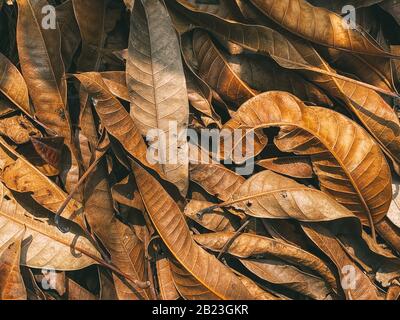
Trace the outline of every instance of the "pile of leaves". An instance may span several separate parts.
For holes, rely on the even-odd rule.
[[[393,0],[330,1],[314,0],[234,0],[204,1],[172,0],[0,0],[0,299],[255,299],[266,300],[309,299],[400,299],[400,218],[397,177],[400,172],[400,126],[397,102],[400,85],[400,6]],[[205,147],[187,139],[188,128],[195,132],[241,132],[240,142],[253,132],[254,154],[246,155],[244,145],[236,144],[230,153]],[[166,151],[177,152],[178,162],[149,161],[149,152],[161,157],[154,143],[171,132],[171,123],[175,124],[174,140],[166,139]],[[240,168],[248,162],[256,164],[251,173],[240,175]],[[355,15],[341,16],[345,5],[353,5]]]

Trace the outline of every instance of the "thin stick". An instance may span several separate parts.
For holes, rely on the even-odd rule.
[[[102,259],[97,257],[86,251],[81,249],[79,249],[79,251],[92,259],[102,266],[103,266],[109,269],[113,272],[122,277],[128,280],[134,284],[138,289],[145,289],[149,288],[150,284],[150,281],[143,281],[145,282],[135,279],[134,279],[129,275],[123,272],[115,266],[112,264],[107,262]]]
[[[367,216],[371,232],[371,236],[373,240],[375,243],[376,244],[377,244],[376,233],[376,232],[373,220],[371,215],[370,214]]]
[[[224,203],[219,204],[215,205],[214,205],[203,209],[197,212],[196,215],[199,220],[203,220],[202,219],[204,215],[204,214],[209,213],[214,210],[223,206]]]
[[[106,153],[108,148],[106,148],[89,167],[79,180],[58,210],[54,219],[57,226],[62,232],[68,232],[60,226],[60,216],[78,189],[92,172],[96,167],[99,162]],[[104,260],[95,256],[88,252],[82,249],[78,250],[101,265],[109,269],[116,274],[128,280],[134,284],[137,288],[141,289],[145,289],[149,288],[151,284],[150,281],[141,281],[133,278],[129,275],[123,272],[111,263],[107,262]],[[87,232],[85,233],[90,236]]]
[[[208,207],[198,211],[196,214],[196,216],[200,219],[202,219],[204,215],[205,214],[209,213],[214,210],[220,208],[231,206],[233,204],[245,201],[246,199],[247,198],[243,198],[235,200],[229,201],[228,201]],[[252,196],[248,198],[253,198],[256,196]]]
[[[228,251],[230,247],[236,239],[240,234],[244,228],[248,225],[250,221],[248,215],[245,219],[245,221],[241,226],[230,239],[226,243],[221,250],[217,257],[218,260],[220,260],[225,253],[226,252]]]
[[[102,153],[89,167],[86,171],[78,181],[64,201],[56,213],[54,219],[54,221],[56,225],[61,232],[65,233],[69,231],[69,229],[70,228],[61,226],[61,221],[60,217],[62,213],[65,209],[68,204],[72,199],[74,195],[84,182],[97,166],[97,165],[104,155],[106,153],[107,149],[102,152]]]

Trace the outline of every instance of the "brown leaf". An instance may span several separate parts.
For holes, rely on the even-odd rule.
[[[250,260],[240,259],[241,263],[250,271],[259,277],[271,283],[277,284],[288,288],[317,300],[329,300],[332,293],[323,280],[294,267],[282,261],[277,260],[265,259]]]
[[[318,190],[304,186],[289,178],[284,177],[271,171],[267,170],[254,175],[244,182],[232,195],[231,201],[225,202],[228,206],[232,205],[237,209],[242,210],[249,215],[260,218],[284,219],[292,218],[301,221],[328,221],[344,219],[348,219],[357,225],[358,221],[347,209],[339,204],[326,194]]]
[[[81,286],[77,283],[69,278],[67,278],[66,283],[66,290],[68,298],[68,300],[96,300],[96,299],[95,295],[90,292],[86,289]]]
[[[103,77],[103,80],[107,87],[110,92],[117,97],[121,99],[126,101],[130,101],[130,98],[128,90],[126,83],[126,73],[123,71],[109,71],[105,72],[101,72],[101,76]]]
[[[27,300],[27,295],[24,283],[22,277],[20,273],[20,266],[21,247],[23,232],[19,232],[21,233],[17,234],[7,242],[0,246],[0,296],[1,300]]]
[[[228,169],[222,165],[215,163],[206,164],[204,163],[191,163],[190,170],[190,179],[195,182],[199,185],[206,191],[210,194],[220,199],[225,201],[229,199],[234,192],[244,183],[245,179],[241,176]]]
[[[18,8],[17,42],[22,71],[29,90],[29,94],[32,99],[35,110],[35,116],[48,128],[69,140],[71,133],[69,115],[66,108],[67,92],[67,86],[65,78],[65,72],[60,50],[60,33],[59,29],[42,28],[40,23],[43,17],[41,11],[44,6],[48,4],[46,0],[17,0]]]
[[[0,144],[1,175],[2,180],[9,189],[22,193],[31,193],[31,197],[38,203],[55,214],[68,195],[52,181],[48,178],[10,147],[5,141],[1,139]],[[81,205],[76,200],[71,200],[67,205],[61,216],[67,219],[74,221],[83,226],[82,209]]]
[[[207,212],[203,217],[199,218],[197,213],[203,209],[213,206],[213,203],[205,201],[191,200],[186,206],[184,210],[184,214],[188,217],[209,230],[216,232],[223,231],[235,231],[238,227],[238,219],[232,215],[222,209],[216,209],[211,212]]]
[[[158,282],[160,290],[160,296],[162,300],[177,300],[180,296],[175,286],[171,270],[170,263],[167,258],[157,259],[156,263]]]
[[[300,99],[307,103],[322,106],[333,106],[333,102],[331,100],[325,93],[312,83],[307,81],[293,71],[281,67],[271,59],[267,59],[264,57],[252,54],[247,54],[245,55],[239,55],[231,56],[226,58],[229,65],[238,76],[252,88],[259,92],[263,92],[276,90],[285,91],[294,94]]]
[[[389,288],[385,299],[388,300],[399,300],[400,296],[400,285],[398,281]]]
[[[178,206],[168,194],[154,178],[136,163],[132,163],[132,168],[143,200],[150,217],[160,236],[168,248],[174,256],[189,274],[205,286],[210,294],[221,299],[248,299],[251,297],[248,291],[230,270],[213,256],[209,254],[198,246],[194,242],[181,212]],[[213,270],[212,274],[206,270]]]
[[[74,75],[81,82],[85,89],[92,97],[94,99],[95,109],[102,120],[104,125],[109,133],[115,137],[132,156],[143,164],[159,172],[158,166],[150,163],[147,159],[147,147],[141,135],[129,114],[122,105],[112,94],[107,88],[99,73],[90,72]]]
[[[77,23],[78,24],[82,40],[82,49],[77,62],[79,71],[102,71],[109,66],[114,70],[120,69],[120,61],[113,55],[113,51],[115,51],[126,48],[126,41],[123,43],[116,43],[110,40],[110,34],[115,28],[125,7],[119,1],[95,0],[79,1],[81,0],[73,0],[73,6]],[[114,45],[110,47],[111,43]]]
[[[216,90],[223,99],[235,104],[237,107],[249,99],[255,96],[257,92],[251,88],[239,78],[229,65],[222,54],[215,46],[210,37],[205,31],[195,30],[193,36],[193,47],[198,61],[199,69],[199,76],[215,90]]]
[[[202,3],[198,1],[194,0],[185,1],[193,6],[198,10],[222,17],[223,19],[232,20],[240,20],[241,16],[240,11],[234,6],[232,4],[230,0],[221,0],[216,3]]]
[[[29,100],[28,89],[24,79],[18,69],[12,64],[10,60],[0,53],[0,65],[3,67],[0,70],[0,91],[7,97],[19,108],[28,115],[32,115]]]
[[[216,295],[206,287],[186,269],[177,261],[173,259],[171,259],[170,267],[172,272],[173,280],[177,290],[181,296],[188,300],[219,300],[222,298]]]
[[[157,0],[147,0],[143,1],[136,1],[131,19],[129,46],[129,55],[127,61],[127,84],[131,99],[131,114],[140,132],[144,135],[153,132],[153,138],[162,139],[154,135],[155,131],[164,133],[166,137],[162,140],[163,145],[158,148],[159,152],[166,151],[166,163],[162,166],[164,173],[168,180],[175,184],[183,195],[186,194],[189,180],[188,175],[188,150],[186,138],[186,129],[188,125],[189,108],[186,85],[178,40],[167,11],[163,4]],[[170,157],[170,150],[173,151],[173,158]],[[174,131],[175,138],[169,137]]]
[[[119,221],[115,216],[111,194],[107,180],[103,161],[99,166],[95,173],[90,177],[85,186],[84,196],[86,207],[86,218],[94,233],[100,240],[111,256],[111,260],[121,271],[135,279],[143,282],[147,281],[145,273],[145,264],[144,245],[139,239],[133,230],[128,226]],[[151,297],[147,289],[138,291],[125,279],[120,279],[117,275],[113,275],[116,290],[118,298],[122,300],[129,300],[148,299]]]
[[[92,257],[99,258],[100,255],[93,245],[80,230],[72,226],[67,233],[62,233],[55,225],[50,222],[49,217],[44,216],[40,217],[37,212],[32,212],[18,204],[9,191],[1,183],[0,188],[1,201],[0,204],[0,224],[3,230],[0,236],[0,246],[4,244],[20,232],[25,231],[23,240],[24,244],[22,248],[21,259],[21,264],[36,268],[55,268],[58,270],[74,270],[86,267],[95,263]]]
[[[45,0],[18,0],[17,44],[21,67],[23,75],[29,90],[29,94],[32,100],[35,112],[35,116],[50,133],[64,137],[69,153],[63,160],[62,166],[61,177],[68,191],[70,191],[79,178],[79,166],[77,159],[76,151],[72,139],[72,128],[70,116],[67,106],[67,84],[65,76],[65,69],[61,54],[60,30],[56,23],[54,30],[50,24],[42,28],[42,23],[50,23],[43,18],[42,9],[49,3]]]
[[[381,92],[392,95],[392,92],[388,92],[377,87],[340,75],[335,72],[311,64],[306,55],[303,56],[302,48],[297,48],[291,35],[283,34],[281,30],[277,31],[271,28],[271,23],[268,26],[255,24],[250,25],[223,19],[217,16],[201,11],[190,5],[184,0],[176,0],[171,5],[178,11],[186,15],[201,27],[212,32],[221,37],[243,47],[251,52],[269,56],[277,62],[281,67],[296,70],[305,70],[313,74],[322,75],[326,75]],[[308,46],[309,44],[301,41],[301,45]],[[276,28],[276,24],[272,27]]]
[[[48,284],[50,290],[55,290],[59,296],[63,296],[65,294],[66,290],[66,282],[67,280],[65,272],[54,271],[54,272],[43,270],[41,274],[36,274],[34,277],[37,283],[42,284]],[[50,272],[50,276],[49,278],[49,274]]]
[[[392,107],[375,91],[356,83],[342,79],[338,79],[332,76],[326,75],[318,75],[305,72],[305,76],[323,88],[330,94],[335,97],[342,100],[350,111],[355,114],[362,124],[379,144],[384,152],[393,162],[396,170],[400,172],[398,167],[400,162],[399,156],[400,152],[400,123],[398,118]],[[310,64],[326,70],[330,72],[334,71],[311,46],[296,42],[297,48],[302,51]]]
[[[229,253],[240,258],[247,258],[251,256],[264,255],[268,255],[288,261],[302,267],[306,267],[318,274],[334,289],[336,288],[336,282],[335,277],[324,262],[316,256],[306,251],[283,242],[260,236],[247,233],[242,233],[236,238],[228,249]],[[214,251],[218,251],[222,250],[227,242],[233,237],[234,233],[232,232],[221,232],[217,233],[195,235],[194,238],[198,243],[205,247]]]
[[[31,137],[31,141],[33,146],[35,150],[42,159],[47,163],[56,168],[59,168],[60,163],[61,159],[63,142],[64,142],[64,137]]]
[[[202,119],[206,126],[215,125],[219,128],[222,126],[220,116],[217,114],[212,105],[212,92],[209,86],[200,78],[199,78],[191,68],[187,66],[185,69],[186,82],[188,93],[188,97],[190,105],[202,114]]]
[[[346,73],[353,74],[362,81],[376,86],[388,91],[396,91],[394,84],[393,73],[391,66],[391,59],[378,57],[363,56],[349,53],[330,48],[323,48],[319,51],[329,63],[333,67],[340,70],[346,70]]]
[[[36,137],[40,138],[42,135],[40,131],[29,121],[23,116],[11,116],[11,117],[0,119],[0,134],[9,138],[17,144],[21,144],[29,142],[31,137]]]
[[[116,218],[114,210],[114,205],[108,178],[107,180],[108,172],[103,158],[87,180],[83,192],[84,203],[86,209],[85,214],[92,231],[97,237],[108,252],[114,265],[127,275],[136,280],[143,282],[147,281],[145,271],[145,266],[144,245],[132,229]],[[80,75],[79,79],[85,88],[99,100],[96,104],[96,109],[100,115],[100,110],[104,111],[110,109],[105,101],[111,101],[106,99],[101,100],[101,95],[110,98],[116,108],[118,114],[125,114],[126,118],[130,119],[128,114],[116,98],[113,97],[105,87],[104,83],[99,73],[85,73]],[[120,300],[126,300],[149,299],[150,297],[148,290],[138,290],[131,285],[126,279],[122,279],[113,273],[116,294]],[[96,129],[94,125],[94,118],[91,110],[89,107],[86,111],[86,119],[92,119],[85,126],[84,132],[90,134],[94,140],[93,142],[96,146],[102,143],[101,139],[96,139]],[[133,125],[126,135],[122,137],[120,141],[126,146],[130,143],[140,143],[144,144],[140,135],[136,134],[136,142],[134,136],[128,135],[136,130]],[[116,119],[112,118],[102,118],[106,124],[107,129],[111,128],[111,133],[116,133],[117,126],[108,125]],[[128,121],[128,127],[134,123]],[[95,150],[94,158],[98,157]],[[129,148],[136,152],[135,148]],[[89,162],[85,165],[89,168]],[[128,140],[128,137],[133,140]]]
[[[395,225],[388,219],[385,217],[381,222],[376,225],[377,230],[379,234],[395,251],[400,252],[400,229]]]
[[[69,0],[62,3],[56,7],[57,20],[59,24],[60,31],[61,37],[61,51],[66,70],[69,70],[71,65],[73,61],[74,56],[79,47],[81,40],[79,29],[75,16],[72,0]]]
[[[273,294],[261,288],[253,281],[249,278],[242,275],[237,275],[238,277],[246,287],[250,293],[251,293],[255,300],[279,300],[279,298]]]
[[[316,225],[304,225],[303,229],[310,238],[335,264],[338,270],[341,281],[341,286],[345,293],[347,299],[352,300],[379,300],[383,299],[383,295],[373,283],[346,254],[346,253],[334,237],[330,233],[327,229]]]
[[[249,128],[270,127],[275,126],[284,127],[275,139],[275,143],[281,151],[293,152],[299,155],[310,155],[314,170],[319,179],[321,190],[327,193],[354,213],[365,223],[369,220],[370,226],[372,221],[379,222],[386,214],[389,208],[391,199],[391,180],[389,167],[379,147],[361,127],[338,113],[327,109],[306,106],[295,97],[286,93],[278,92],[268,92],[260,95],[243,104],[230,122],[234,121],[235,127],[244,126]]]
[[[257,162],[258,165],[274,172],[285,175],[295,178],[312,178],[314,175],[311,160],[307,157],[281,157],[275,158],[264,159]]]
[[[384,51],[374,39],[357,28],[353,29],[346,27],[342,17],[323,8],[313,6],[304,0],[286,0],[282,1],[270,0],[251,0],[252,3],[270,18],[281,25],[288,30],[308,40],[337,49],[359,53],[381,56],[392,57],[392,54]]]

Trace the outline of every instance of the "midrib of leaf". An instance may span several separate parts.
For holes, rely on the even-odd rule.
[[[157,126],[156,129],[160,128],[160,121],[157,103],[158,103],[157,94],[156,84],[154,71],[154,67],[153,54],[154,54],[151,37],[152,32],[151,31],[151,22],[149,19],[148,11],[143,3],[142,2],[143,9],[145,13],[146,17],[146,23],[148,31],[148,35],[150,54],[151,71],[152,83],[152,91],[154,100],[154,104],[156,123]],[[165,168],[165,166],[161,166],[164,173],[165,174],[166,173]]]
[[[379,77],[387,86],[393,90],[395,90],[395,87],[391,80],[387,79],[385,75],[378,69],[361,56],[356,54],[353,54],[353,57],[358,60],[365,64],[376,73]],[[392,69],[392,68],[393,67],[389,68]]]
[[[7,273],[6,280],[4,283],[8,283],[10,278],[11,278],[13,272],[15,272],[15,266],[18,265],[19,267],[19,264],[21,248],[17,249],[19,250],[18,254],[15,255],[11,265],[11,271]],[[18,241],[18,240],[13,239],[11,243],[11,244],[8,243],[10,242],[6,242],[5,245],[15,245]],[[1,247],[0,248],[0,257],[6,250],[7,252],[8,247],[4,247],[3,251]],[[0,296],[0,300],[2,300],[4,296]],[[19,235],[19,237],[22,237],[24,235]],[[25,287],[23,282],[22,281],[22,286],[24,286]],[[23,230],[22,232],[24,232]],[[17,270],[16,272],[18,272]]]
[[[100,43],[101,49],[103,49],[105,44],[106,37],[105,30],[105,20],[106,12],[105,3],[103,2],[104,5],[102,7],[102,15],[101,34]],[[94,72],[95,71],[98,71],[100,66],[99,65],[101,61],[102,55],[99,53],[102,53],[102,51],[98,52],[96,59],[95,68]]]
[[[275,189],[271,191],[266,191],[235,199],[231,201],[228,201],[229,205],[242,202],[256,198],[265,196],[269,195],[273,195],[280,192],[284,192],[301,191],[316,193],[323,193],[320,191],[315,189],[315,190],[308,188],[304,186],[300,186],[298,187],[293,187],[281,189]]]
[[[129,262],[131,272],[132,270],[135,277],[135,279],[141,280],[140,279],[140,277],[137,271],[136,267],[133,262],[129,253],[124,243],[122,241],[121,244],[122,249],[123,247],[124,254],[127,258]],[[142,294],[144,294],[148,299],[149,297],[149,296],[146,290],[142,290]]]
[[[266,242],[275,243],[276,243],[292,250],[291,252],[299,252],[308,256],[312,256],[313,258],[318,259],[317,257],[316,257],[312,254],[300,248],[295,247],[291,245],[275,239],[269,238],[264,237],[256,234],[251,234],[245,233],[239,237],[234,241],[241,245],[240,247],[244,247],[243,243],[248,241],[246,241],[246,239],[253,238],[259,239],[259,244],[261,243],[262,244]],[[236,233],[229,231],[227,232],[218,232],[218,233],[222,234],[226,234],[228,235],[227,242]],[[286,255],[284,250],[283,252],[281,252],[282,256],[291,257],[293,257],[293,255]],[[249,256],[240,255],[242,256],[237,255],[237,256],[242,258],[246,258]],[[211,249],[211,246],[204,245],[207,247]],[[200,234],[200,236],[204,236],[207,234]],[[254,253],[254,250],[250,251]],[[269,247],[267,246],[262,246],[265,247]],[[268,251],[266,250],[265,250],[266,253]]]

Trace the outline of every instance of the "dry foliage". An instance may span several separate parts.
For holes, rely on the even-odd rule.
[[[326,299],[400,299],[400,271],[400,127],[398,106],[400,85],[400,12],[395,0],[322,1],[318,0],[219,0],[215,5],[193,0],[0,0],[0,299],[66,300],[141,299],[258,299],[263,300]],[[207,129],[230,133],[220,147],[233,142],[233,150],[205,148],[186,139],[188,128],[199,135]],[[152,162],[147,155],[154,150],[154,131],[167,134],[165,150],[177,153],[178,162]],[[345,25],[341,10],[345,4],[356,7],[356,27]],[[248,155],[232,134],[240,131],[239,142],[254,133],[254,154]],[[245,161],[254,163],[254,170],[244,175],[238,174]],[[171,123],[175,124],[175,133],[169,136]],[[160,149],[154,153],[162,160]]]

